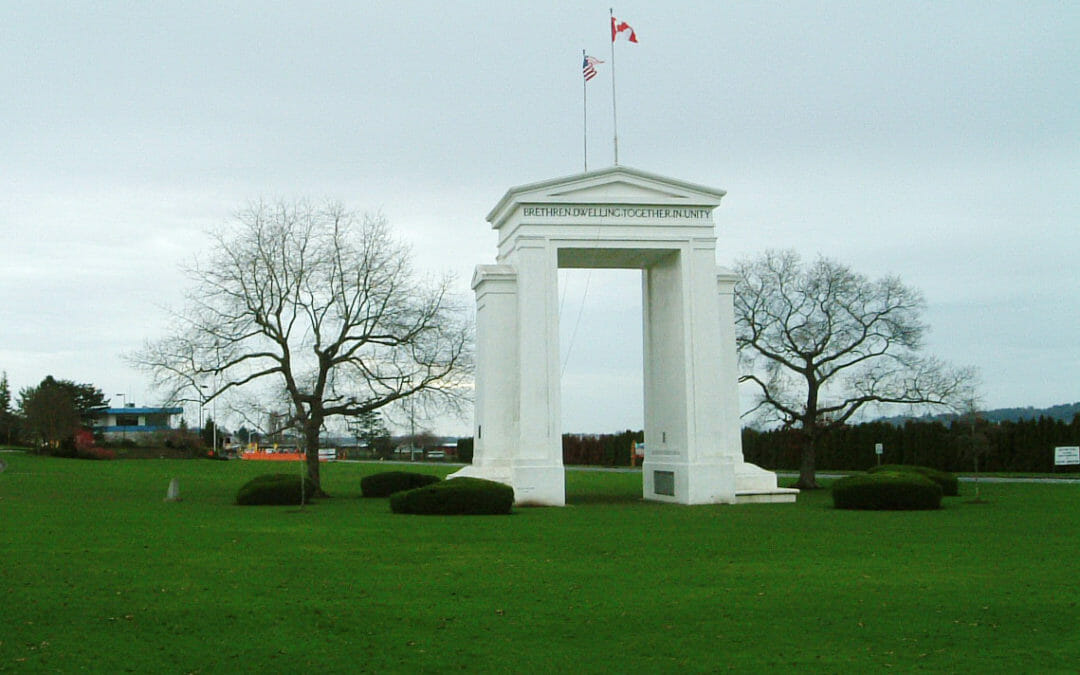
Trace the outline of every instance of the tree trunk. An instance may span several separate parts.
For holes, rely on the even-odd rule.
[[[820,489],[820,485],[816,482],[816,470],[815,466],[816,458],[816,438],[813,436],[808,436],[803,446],[800,465],[799,478],[795,487],[801,490],[813,490]]]
[[[312,497],[328,497],[327,493],[321,489],[319,455],[319,438],[320,424],[308,424],[305,427],[305,450],[307,470],[308,477],[312,486]]]

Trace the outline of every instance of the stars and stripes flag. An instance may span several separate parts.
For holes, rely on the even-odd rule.
[[[605,63],[603,61],[591,56],[585,56],[584,58],[582,70],[583,76],[585,81],[589,81],[596,76],[597,72],[595,68],[596,63],[597,64]]]

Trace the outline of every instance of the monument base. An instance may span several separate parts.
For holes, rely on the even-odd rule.
[[[662,461],[651,461],[647,459],[642,466],[644,499],[691,505],[700,504],[781,503],[795,501],[799,490],[777,487],[775,474],[745,462],[689,463]]]
[[[741,504],[746,503],[795,503],[799,490],[791,488],[781,488],[777,486],[776,474],[753,464],[743,462],[736,466],[736,502]]]
[[[691,505],[704,504],[790,503],[795,501],[800,490],[778,487],[775,473],[746,462],[692,463],[647,460],[642,464],[643,499]],[[565,468],[560,465],[535,465],[504,461],[479,465],[467,465],[446,478],[471,477],[495,481],[511,486],[514,490],[516,504],[520,506],[565,506]]]
[[[566,502],[565,497],[565,468],[561,465],[536,466],[528,465],[515,465],[513,473],[514,477],[515,503],[522,506],[564,506]]]
[[[460,477],[467,477],[484,479],[502,483],[513,486],[512,471],[508,463],[502,464],[493,464],[481,465],[471,464],[463,467],[457,471],[450,474],[446,477],[448,480]]]
[[[646,459],[642,465],[644,499],[685,504],[705,504],[736,503],[735,471],[733,463],[696,463],[665,461],[653,461]]]

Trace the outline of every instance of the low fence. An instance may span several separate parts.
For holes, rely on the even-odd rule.
[[[267,461],[305,461],[305,455],[303,452],[293,451],[284,451],[280,452],[268,450],[266,451],[244,451],[239,454],[239,458],[244,460]],[[319,454],[319,461],[323,462],[336,460],[337,456],[337,449],[320,449]]]

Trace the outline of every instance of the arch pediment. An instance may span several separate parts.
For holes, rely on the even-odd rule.
[[[494,229],[501,229],[522,206],[565,205],[606,205],[656,207],[692,207],[711,210],[718,206],[725,191],[690,183],[627,167],[619,166],[510,188],[487,216]]]

